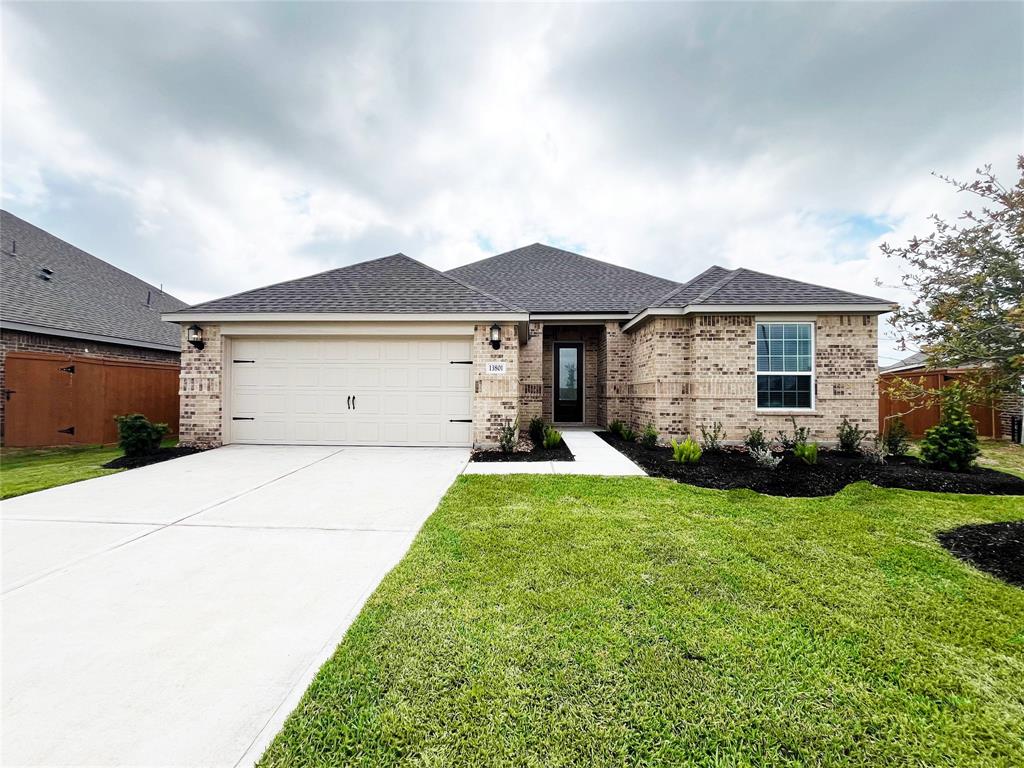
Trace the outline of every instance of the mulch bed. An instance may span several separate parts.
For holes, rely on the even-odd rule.
[[[477,450],[472,452],[470,460],[476,462],[504,462],[508,461],[517,462],[546,461],[574,461],[574,457],[562,439],[556,448],[551,449],[537,448],[532,447],[532,443],[528,441],[520,441],[513,452],[506,453],[498,449]]]
[[[1024,587],[1024,521],[1017,521],[963,526],[937,535],[938,541],[954,555],[995,576],[1013,585]]]
[[[200,452],[201,449],[190,447],[164,447],[151,454],[133,457],[123,456],[114,459],[102,465],[104,468],[121,469],[133,469],[189,455]]]
[[[817,465],[809,465],[788,453],[775,470],[759,467],[743,449],[730,449],[705,453],[696,465],[683,465],[673,461],[671,449],[667,447],[647,448],[638,443],[628,443],[609,432],[598,432],[599,436],[644,469],[648,474],[698,486],[726,490],[743,488],[770,495],[794,497],[829,496],[851,483],[864,480],[881,487],[924,491],[995,495],[1024,495],[1024,479],[989,469],[975,468],[967,472],[951,472],[934,469],[912,457],[889,458],[885,464],[872,464],[858,455],[822,449]]]

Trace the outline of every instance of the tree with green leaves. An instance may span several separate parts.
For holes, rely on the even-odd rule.
[[[903,283],[916,297],[889,318],[902,344],[917,347],[927,355],[929,367],[943,368],[958,367],[976,368],[980,373],[964,382],[969,402],[991,401],[997,394],[1021,391],[1024,366],[1024,154],[1016,160],[1020,178],[1011,188],[999,182],[989,165],[976,171],[976,178],[968,184],[943,175],[939,177],[960,192],[979,198],[979,210],[967,210],[953,224],[936,215],[930,216],[934,230],[924,238],[914,238],[905,246],[881,245],[883,253],[904,263]],[[939,394],[922,389],[914,394],[912,384],[897,395],[901,399],[934,399]]]

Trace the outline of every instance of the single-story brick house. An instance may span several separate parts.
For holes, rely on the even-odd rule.
[[[176,429],[178,406],[177,389],[180,337],[179,328],[161,319],[161,314],[186,307],[184,302],[8,212],[0,210],[0,443],[6,446],[48,446],[115,442],[117,437],[112,415],[139,411]]]
[[[740,440],[750,427],[788,428],[791,414],[820,441],[831,441],[842,418],[872,430],[877,422],[877,316],[895,308],[890,301],[752,271],[713,266],[683,284],[536,243],[443,273],[399,254],[226,297],[163,316],[182,325],[181,438],[202,447],[231,443],[296,443],[466,446],[494,444],[501,426],[516,419],[523,430],[536,415],[556,424],[600,426],[619,419],[640,428],[652,423],[664,438],[695,433],[701,424],[723,423],[729,440]]]

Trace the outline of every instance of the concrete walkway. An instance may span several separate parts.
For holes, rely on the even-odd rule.
[[[621,476],[645,476],[646,472],[595,434],[594,429],[568,428],[562,430],[563,440],[574,455],[575,461],[523,462],[470,462],[462,474],[563,474]]]
[[[248,766],[257,759],[382,577],[402,558],[421,525],[468,460],[466,449],[353,448],[233,446],[3,501],[2,694],[0,765]]]

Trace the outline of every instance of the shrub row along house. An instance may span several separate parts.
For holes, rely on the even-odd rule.
[[[651,423],[664,438],[695,433],[701,424],[723,423],[728,437],[739,441],[749,427],[784,428],[794,414],[817,441],[832,442],[843,418],[870,430],[877,424],[877,316],[894,309],[892,302],[743,269],[712,267],[683,284],[537,243],[443,273],[399,254],[218,299],[163,316],[182,325],[181,438],[188,444],[274,443],[486,446],[496,443],[501,427],[513,420],[524,428],[535,415],[555,424],[601,426],[618,419],[640,429]]]
[[[173,324],[161,320],[161,313],[184,308],[186,303],[5,211],[0,211],[0,442],[6,446],[43,446],[108,443],[118,439],[113,415],[141,411],[153,420],[167,422],[175,432],[178,413],[179,331]]]

